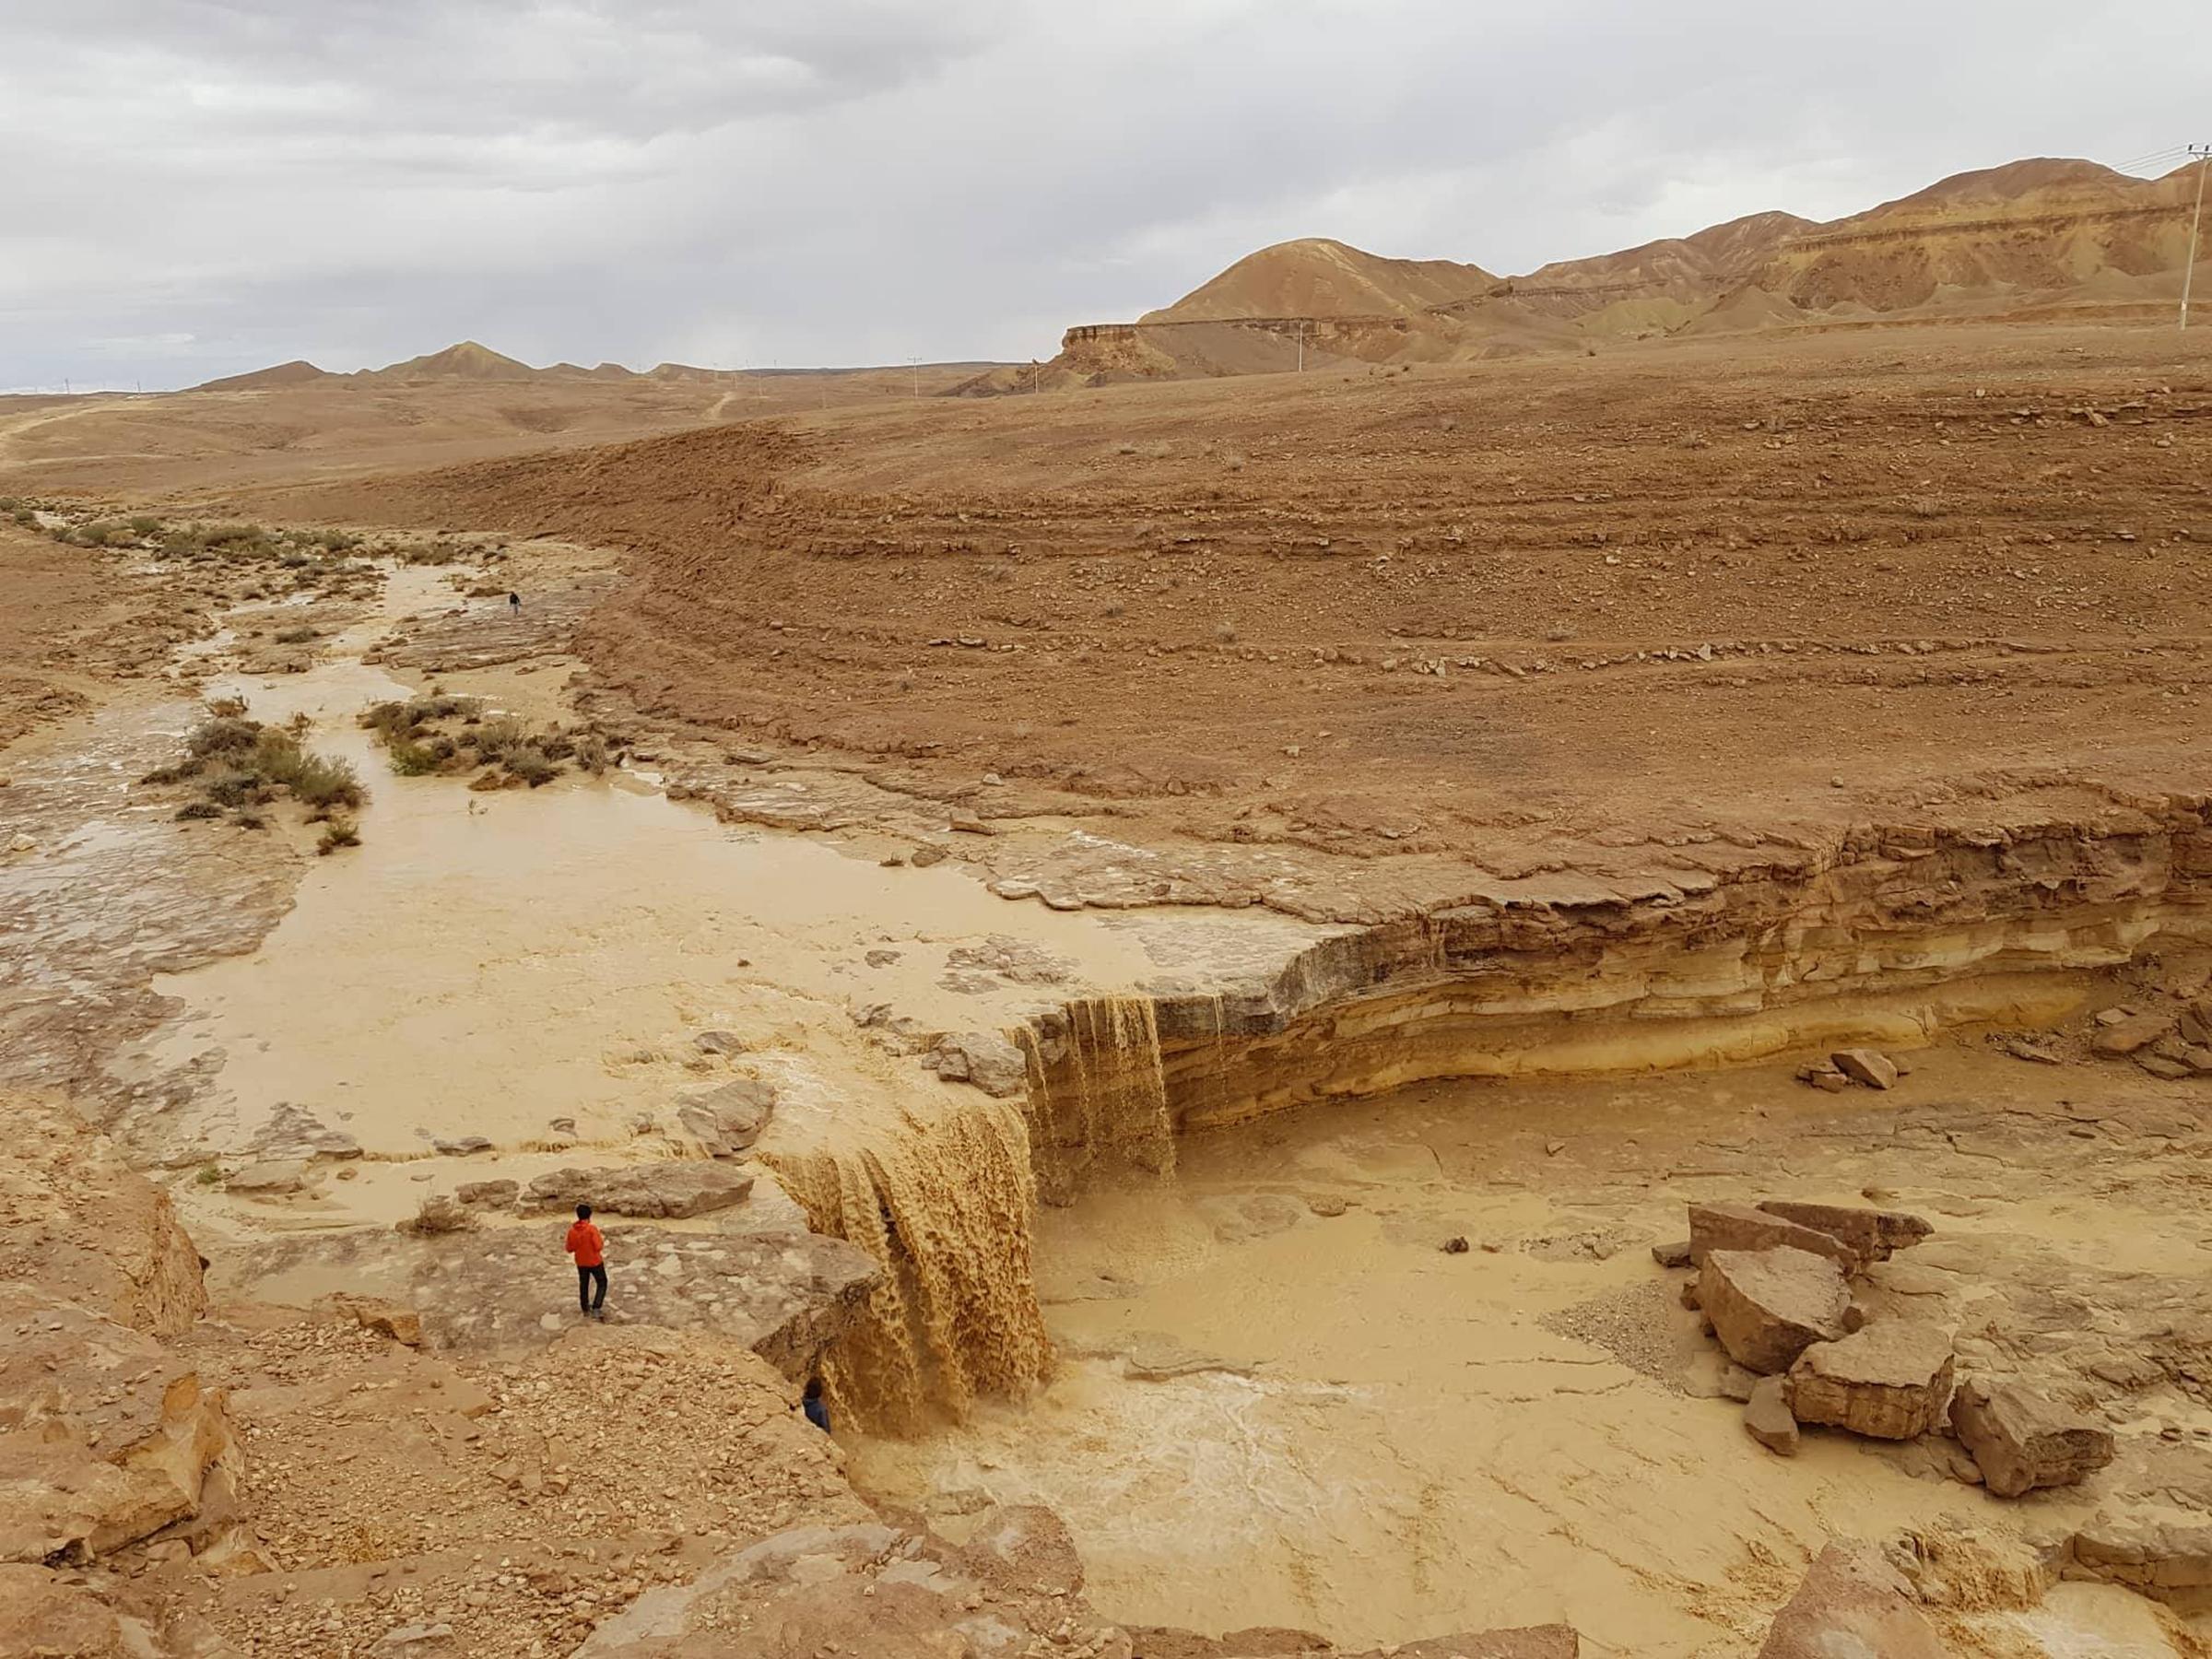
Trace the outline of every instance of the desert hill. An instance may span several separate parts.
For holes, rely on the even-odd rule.
[[[1497,279],[1480,267],[1440,260],[1388,259],[1330,239],[1304,239],[1277,244],[1251,253],[1169,307],[1145,314],[1141,323],[1213,322],[1256,316],[1325,318],[1411,312],[1451,303],[1494,287]]]
[[[304,359],[294,359],[269,368],[210,381],[191,389],[197,391],[244,391],[295,386],[336,378],[325,371]]]
[[[1553,262],[1524,276],[1494,279],[1477,265],[1392,259],[1321,238],[1283,242],[1242,258],[1174,303],[1128,324],[1088,324],[1068,330],[1060,356],[1021,383],[1070,384],[1265,371],[1318,363],[1453,361],[1668,335],[1966,317],[2138,317],[2172,302],[2186,256],[2194,173],[2186,168],[2148,181],[2081,159],[2039,158],[1955,174],[1911,194],[1825,224],[1771,210],[1607,254]],[[978,393],[1013,388],[980,381],[965,389]]]

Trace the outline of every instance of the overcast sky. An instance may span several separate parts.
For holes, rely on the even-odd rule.
[[[2041,153],[2119,162],[2202,138],[2212,43],[2203,0],[2137,0],[2126,8],[2044,0],[1543,6],[1446,0],[0,0],[0,385],[176,385],[298,357],[349,371],[472,337],[524,359],[783,366],[1051,355],[1066,324],[1124,319],[1170,300],[1258,245],[1327,234],[1389,254],[1464,259],[1509,274],[1771,207],[1835,218],[1962,170]]]

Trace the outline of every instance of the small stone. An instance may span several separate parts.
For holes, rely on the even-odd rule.
[[[1656,1264],[1665,1268],[1679,1268],[1691,1265],[1691,1243],[1686,1239],[1653,1244],[1650,1253]]]
[[[1838,1052],[1831,1055],[1831,1064],[1850,1079],[1873,1088],[1884,1090],[1893,1088],[1899,1079],[1898,1067],[1888,1057],[1872,1049],[1859,1048]]]
[[[915,849],[909,861],[913,868],[928,868],[943,861],[947,855],[946,849],[933,843],[924,843]]]
[[[1771,1375],[1759,1378],[1751,1391],[1743,1414],[1744,1427],[1755,1441],[1780,1455],[1794,1456],[1799,1449],[1800,1436],[1798,1425],[1787,1403],[1784,1378]]]
[[[1441,1248],[1445,1253],[1457,1254],[1468,1253],[1471,1247],[1468,1240],[1464,1236],[1455,1235],[1444,1241]]]
[[[732,1056],[745,1052],[745,1044],[735,1033],[720,1030],[708,1030],[696,1034],[693,1040],[694,1047],[702,1053],[720,1056]]]
[[[2126,1015],[2117,1021],[2104,1025],[2092,1037],[2090,1046],[2093,1053],[2104,1056],[2127,1056],[2150,1046],[2176,1030],[2178,1020],[2154,1011]]]

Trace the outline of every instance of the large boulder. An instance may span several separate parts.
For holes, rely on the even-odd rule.
[[[1947,1659],[1947,1647],[1913,1600],[1910,1585],[1874,1546],[1862,1541],[1839,1539],[1827,1544],[1795,1593],[1776,1617],[1758,1659]]]
[[[1757,1206],[1760,1211],[1840,1239],[1853,1250],[1863,1264],[1886,1260],[1897,1250],[1917,1244],[1935,1230],[1925,1219],[1913,1215],[1868,1207],[1769,1199]]]
[[[1833,1257],[1787,1247],[1755,1251],[1713,1250],[1705,1256],[1697,1283],[1699,1300],[1728,1357],[1748,1371],[1763,1375],[1785,1371],[1808,1347],[1841,1337],[1850,1296],[1842,1270]]]
[[[1788,1402],[1796,1421],[1835,1427],[1873,1438],[1901,1441],[1917,1438],[1941,1422],[1952,1388],[1954,1359],[1953,1337],[1944,1328],[1923,1322],[1900,1319],[1877,1322],[1848,1336],[1806,1347],[1788,1372]]]
[[[1712,1250],[1751,1252],[1787,1247],[1830,1258],[1848,1275],[1863,1265],[1857,1252],[1836,1235],[1749,1206],[1731,1204],[1688,1206],[1690,1234],[1689,1255],[1692,1265],[1701,1267]]]
[[[1959,1385],[1948,1413],[1956,1437],[1973,1457],[1987,1489],[1998,1496],[2016,1497],[2034,1488],[2075,1484],[2113,1460],[2116,1443],[2112,1431],[2064,1411],[2044,1398],[2020,1387],[1976,1378]]]
[[[0,1284],[0,1562],[87,1561],[196,1513],[209,1472],[233,1447],[222,1393],[202,1390],[196,1372],[149,1337],[29,1287]]]
[[[589,1203],[597,1213],[649,1218],[684,1218],[733,1207],[748,1196],[754,1183],[753,1176],[713,1162],[689,1159],[592,1169],[563,1168],[535,1178],[521,1194],[521,1205],[527,1211],[571,1210],[579,1203]]]
[[[751,1147],[764,1131],[773,1112],[777,1095],[773,1086],[761,1080],[740,1078],[688,1097],[678,1103],[677,1113],[679,1125],[711,1158],[733,1158]]]

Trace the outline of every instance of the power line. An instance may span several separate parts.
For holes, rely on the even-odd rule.
[[[2177,161],[2190,151],[2190,147],[2184,144],[2177,144],[2126,160],[2113,164],[2115,171],[2140,171],[2170,161]]]

